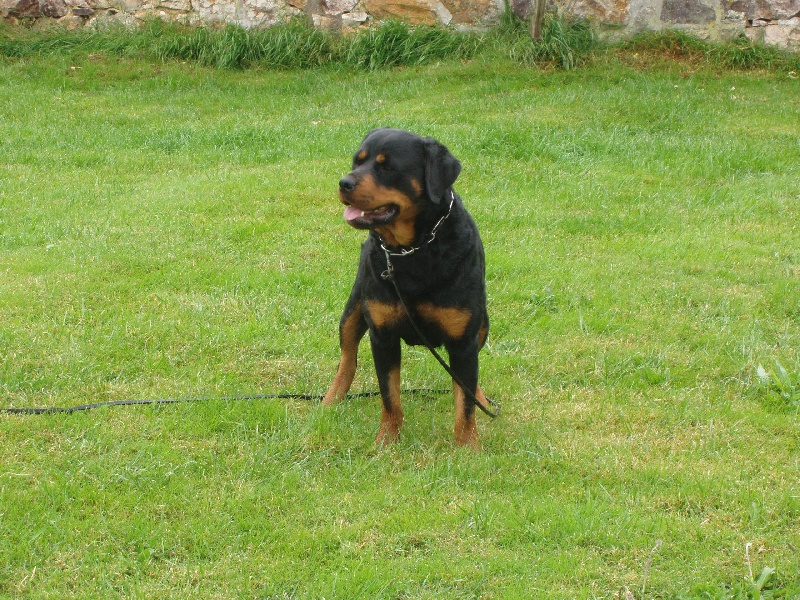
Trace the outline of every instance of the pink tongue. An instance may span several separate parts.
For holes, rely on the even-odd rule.
[[[344,217],[346,221],[350,222],[356,219],[361,217],[362,210],[357,208],[353,206],[348,206],[344,212]]]

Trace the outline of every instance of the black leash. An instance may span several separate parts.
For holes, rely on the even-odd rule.
[[[196,402],[223,401],[250,401],[270,399],[289,399],[313,401],[322,399],[324,395],[293,393],[275,393],[273,394],[261,394],[230,396],[181,398],[166,399],[124,400],[109,401],[66,407],[38,407],[0,408],[0,413],[27,415],[35,415],[69,413],[85,411],[107,407],[147,405],[163,405]],[[424,388],[417,388],[405,391],[409,393],[442,394],[447,391]],[[365,398],[380,395],[379,391],[370,391],[352,394],[348,396]]]
[[[429,351],[462,390],[466,396],[476,404],[480,410],[490,417],[495,418],[500,415],[501,406],[486,395],[486,400],[495,408],[494,412],[489,411],[477,398],[473,392],[466,386],[428,340],[412,316],[400,290],[394,274],[394,268],[391,261],[391,256],[405,256],[419,250],[419,246],[409,251],[398,253],[392,253],[382,242],[381,247],[384,251],[388,268],[381,274],[381,278],[392,283],[401,305],[411,325]],[[449,215],[450,211],[437,223],[427,241],[429,243],[434,240],[436,230]],[[450,206],[452,210],[452,200]]]
[[[81,412],[105,407],[147,405],[160,405],[197,402],[205,402],[214,400],[229,401],[247,401],[269,399],[291,399],[310,400],[321,399],[322,396],[307,394],[258,394],[252,395],[212,397],[201,397],[166,399],[144,399],[136,400],[132,399],[100,402],[67,407],[39,407],[3,408],[1,412],[13,414],[35,415],[65,413]],[[374,394],[366,391],[363,395]]]

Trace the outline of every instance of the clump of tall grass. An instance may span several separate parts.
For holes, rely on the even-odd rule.
[[[781,363],[776,360],[775,367],[768,370],[759,364],[757,370],[757,376],[760,383],[766,390],[777,395],[791,407],[800,412],[800,365],[796,365],[795,369],[791,371],[786,369]]]
[[[387,21],[344,41],[342,57],[346,65],[371,70],[384,67],[403,66],[412,66],[453,58],[470,59],[477,53],[480,45],[478,36],[474,34],[460,33],[452,29],[425,25],[411,27],[407,24],[399,21]]]
[[[301,69],[332,65],[369,70],[402,66],[416,66],[442,60],[505,57],[525,65],[550,64],[566,69],[575,68],[599,46],[589,21],[550,14],[545,16],[540,41],[531,40],[528,23],[507,10],[496,28],[483,34],[459,32],[451,28],[427,25],[413,26],[401,21],[387,21],[356,33],[344,35],[314,28],[306,20],[298,19],[268,28],[250,29],[229,25],[222,27],[188,27],[153,19],[136,28],[110,27],[68,30],[58,27],[31,29],[0,24],[0,55],[15,58],[75,53],[94,53],[162,60],[184,60],[221,68],[246,68],[256,66],[281,69]],[[678,31],[665,31],[637,36],[616,46],[616,50],[647,53],[672,59],[688,60],[730,69],[778,69],[790,71],[800,71],[800,55],[751,41],[744,37],[725,43],[708,42]]]
[[[507,10],[502,17],[501,22],[495,33],[495,44],[499,50],[515,61],[524,64],[551,63],[565,69],[575,68],[596,46],[597,40],[590,23],[585,19],[559,16],[551,13],[545,14],[540,41],[534,41],[530,36],[529,23]]]
[[[660,32],[649,32],[638,35],[625,42],[620,43],[618,47],[622,50],[653,54],[673,59],[686,60],[724,69],[748,70],[757,69],[770,69],[792,71],[800,70],[800,53],[793,53],[776,47],[753,41],[742,35],[730,41],[718,42],[710,42],[677,30],[665,30]]]
[[[68,30],[53,28],[44,31],[0,26],[0,55],[18,57],[76,52],[93,52],[114,55],[139,56],[161,60],[185,60],[222,68],[244,68],[252,66],[292,69],[310,68],[333,64],[368,70],[401,66],[415,66],[443,60],[473,58],[481,54],[507,56],[522,63],[553,62],[565,68],[572,68],[595,41],[587,22],[561,19],[551,16],[546,19],[542,40],[535,43],[530,39],[526,23],[509,12],[496,30],[483,34],[457,31],[451,28],[428,25],[413,26],[401,21],[387,21],[348,36],[317,29],[300,19],[263,29],[247,29],[230,25],[220,28],[183,26],[153,19],[134,29],[115,28]]]
[[[329,33],[312,27],[300,20],[294,20],[278,26],[261,29],[249,29],[233,26],[216,29],[205,27],[184,27],[165,23],[161,21],[151,21],[146,26],[153,41],[148,49],[148,53],[161,60],[192,60],[204,65],[222,68],[243,68],[258,65],[268,66],[272,68],[299,69],[318,67],[331,62],[336,52],[336,41]]]
[[[41,29],[35,29],[24,27],[13,27],[0,23],[0,55],[12,58],[24,58],[32,56],[47,56],[80,52],[89,53],[102,53],[120,56],[127,55],[135,56],[144,53],[151,41],[147,32],[136,29],[128,29],[121,27],[112,27],[102,30],[90,27],[70,30],[57,26]]]
[[[185,60],[221,68],[244,68],[255,66],[289,69],[301,69],[336,64],[365,69],[419,65],[441,60],[473,57],[481,46],[477,34],[461,33],[449,28],[425,25],[412,26],[401,21],[388,21],[352,35],[341,35],[315,28],[301,18],[267,28],[247,29],[233,25],[217,28],[204,26],[188,27],[153,19],[136,28],[126,29],[119,27],[98,29],[89,27],[77,30],[69,30],[53,27],[46,31],[0,26],[0,56],[19,57],[84,52],[139,56],[161,60]]]

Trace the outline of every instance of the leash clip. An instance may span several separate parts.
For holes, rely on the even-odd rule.
[[[391,262],[390,258],[391,254],[387,248],[382,244],[381,245],[385,253],[387,265],[387,269],[381,273],[381,278],[385,281],[394,281],[394,268]]]
[[[477,407],[488,416],[493,419],[499,417],[501,413],[501,405],[490,398],[491,397],[486,396],[485,397],[488,403],[494,408],[494,412],[491,412],[486,408],[479,402],[476,403]]]

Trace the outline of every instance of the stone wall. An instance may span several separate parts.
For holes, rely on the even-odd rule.
[[[505,7],[505,0],[0,0],[2,7],[0,17],[11,21],[34,20],[57,21],[67,26],[100,25],[111,23],[134,24],[149,15],[190,24],[211,23],[229,23],[249,27],[269,26],[303,14],[318,26],[345,31],[367,26],[382,19],[395,18],[415,23],[438,23],[463,29],[483,28],[496,23]],[[549,0],[562,12],[587,17],[608,37],[620,37],[645,30],[680,29],[707,39],[725,39],[744,34],[752,39],[800,51],[800,0]],[[523,17],[529,12],[531,0],[509,0],[512,9]]]

